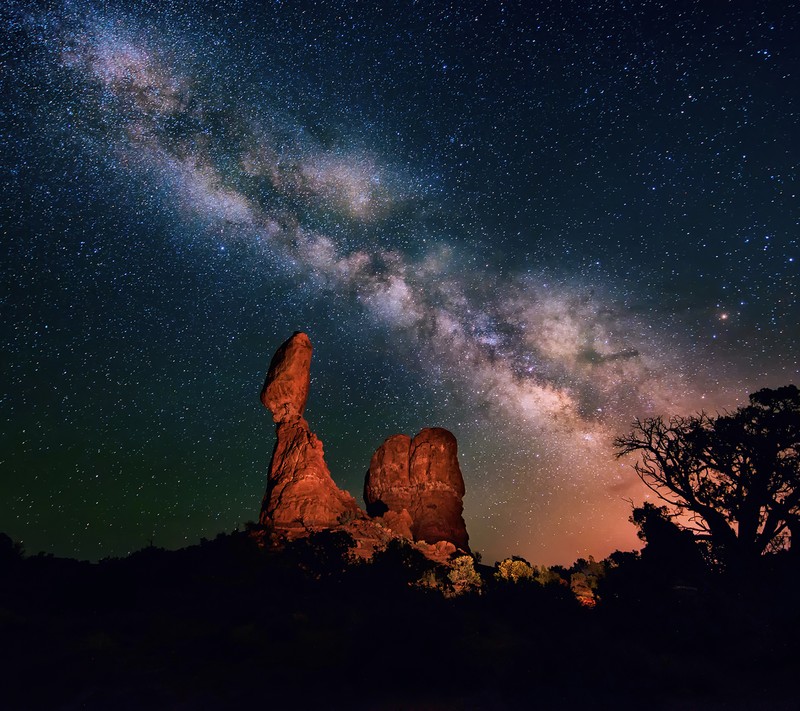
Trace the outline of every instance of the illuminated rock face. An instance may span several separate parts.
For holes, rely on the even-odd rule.
[[[322,443],[311,431],[303,415],[309,391],[312,346],[307,334],[297,332],[281,346],[272,359],[261,395],[262,403],[272,412],[276,427],[277,439],[270,464],[267,489],[263,500],[259,522],[278,531],[301,533],[308,531],[332,528],[357,516],[361,513],[353,497],[336,486],[325,463]]]
[[[447,541],[462,549],[468,549],[468,536],[462,514],[465,488],[457,457],[457,442],[451,432],[441,428],[424,429],[412,439],[405,435],[393,435],[373,455],[365,484],[364,496],[369,515],[383,517],[390,529],[402,524],[410,530],[413,540],[431,543]]]
[[[303,416],[310,388],[310,368],[312,353],[312,345],[308,336],[301,332],[297,332],[281,345],[272,358],[260,397],[262,404],[272,412],[274,421],[278,423],[290,421]]]
[[[445,563],[459,548],[467,550],[468,537],[462,516],[464,484],[458,463],[456,439],[449,431],[438,428],[424,429],[413,439],[405,435],[392,436],[374,453],[365,484],[365,497],[369,515],[360,509],[351,495],[336,486],[325,463],[322,443],[312,431],[303,416],[309,392],[312,346],[307,334],[297,332],[279,347],[271,362],[260,400],[272,412],[277,438],[270,465],[266,492],[262,501],[259,523],[280,538],[297,538],[321,530],[341,530],[351,534],[356,542],[355,555],[367,558],[396,538],[406,539],[433,561]]]

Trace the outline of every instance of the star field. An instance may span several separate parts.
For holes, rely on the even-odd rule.
[[[798,309],[798,5],[791,1],[715,9],[704,3],[386,3],[143,3],[131,12],[120,3],[7,3],[2,12],[2,125],[3,362],[7,385],[1,401],[0,528],[35,550],[92,558],[124,554],[146,544],[177,547],[255,519],[273,440],[271,420],[256,399],[270,356],[292,330],[305,330],[315,345],[308,419],[323,442],[334,479],[358,497],[371,453],[390,434],[441,425],[457,435],[466,483],[465,516],[473,547],[490,560],[514,554],[548,564],[635,546],[627,499],[644,496],[630,467],[612,458],[610,443],[636,416],[735,407],[756,389],[797,382]]]

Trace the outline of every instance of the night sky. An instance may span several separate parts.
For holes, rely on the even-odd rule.
[[[645,495],[629,464],[612,458],[611,441],[638,416],[736,407],[754,390],[798,382],[800,8],[797,2],[408,2],[175,2],[31,3],[5,0],[0,8],[2,313],[0,527],[29,550],[96,559],[154,545],[176,548],[256,520],[275,434],[258,395],[272,352],[295,330],[307,331],[315,347],[307,419],[322,440],[334,479],[359,499],[371,453],[390,434],[441,425],[457,435],[466,484],[465,517],[473,546],[489,562],[515,553],[542,564],[636,546],[629,505]]]

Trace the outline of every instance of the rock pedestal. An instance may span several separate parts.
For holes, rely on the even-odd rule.
[[[306,334],[297,332],[278,349],[272,360],[261,396],[262,403],[272,412],[276,427],[277,439],[270,464],[267,489],[263,500],[259,522],[281,532],[294,533],[332,528],[354,518],[361,513],[353,497],[336,486],[325,463],[322,443],[311,431],[303,415],[309,391],[312,346]]]

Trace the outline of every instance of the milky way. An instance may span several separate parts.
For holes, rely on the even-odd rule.
[[[14,5],[4,22],[13,30],[10,183],[7,232],[16,286],[10,293],[12,392],[4,402],[12,489],[2,517],[12,533],[39,546],[87,556],[122,552],[152,539],[172,546],[253,517],[269,445],[268,424],[249,401],[272,349],[298,327],[318,345],[310,419],[324,441],[335,479],[356,493],[371,451],[396,429],[448,426],[459,439],[468,491],[466,514],[475,547],[495,557],[516,552],[546,563],[633,545],[628,499],[643,496],[629,468],[613,459],[609,442],[637,416],[736,405],[752,390],[796,378],[796,168],[790,151],[776,151],[753,168],[746,154],[763,148],[765,121],[776,116],[787,143],[797,101],[787,80],[768,96],[757,96],[742,62],[726,72],[690,52],[669,54],[655,38],[634,42],[635,17],[623,24],[617,49],[596,57],[592,36],[621,11],[575,11],[573,32],[557,29],[559,10],[498,9],[474,20],[480,42],[529,43],[514,68],[499,54],[483,66],[455,39],[471,25],[459,9],[447,19],[432,11],[405,26],[395,16],[387,66],[376,79],[368,57],[350,53],[351,42],[381,43],[378,29],[360,28],[356,11],[332,18],[308,8],[247,19],[237,4],[212,17],[186,5],[132,14],[78,3],[49,10]],[[749,28],[744,17],[711,32],[711,18],[675,10],[687,36],[717,45],[722,56],[745,37],[775,40],[746,61],[773,61],[794,17],[777,12]],[[423,115],[419,124],[405,124],[376,105],[386,83]],[[493,102],[499,115],[462,115],[459,104],[466,86],[477,101]],[[65,319],[84,295],[88,278],[95,300],[124,303]],[[292,66],[285,26],[299,56],[321,52],[330,68]],[[737,128],[709,134],[717,111],[737,111]],[[423,80],[450,98],[452,105],[425,105]],[[483,77],[483,85],[455,80],[450,97],[447,71]],[[711,164],[715,182],[702,186],[710,150],[731,162]],[[529,153],[519,164],[511,137],[496,138],[502,124]],[[151,376],[123,372],[130,357],[146,362]],[[512,68],[519,83],[509,96],[497,85]],[[55,304],[43,273],[61,269]],[[38,394],[52,377],[62,407]],[[408,68],[429,51],[438,57],[425,72]],[[698,96],[709,106],[677,127]],[[628,127],[638,126],[642,139],[624,142]],[[743,210],[730,208],[739,193],[749,195]],[[648,125],[647,116],[660,104],[664,116]],[[246,25],[239,36],[230,30],[235,18]],[[552,117],[545,98],[566,114]],[[424,31],[444,31],[440,45]],[[81,432],[78,447],[63,429]],[[776,82],[788,70],[769,66]]]

